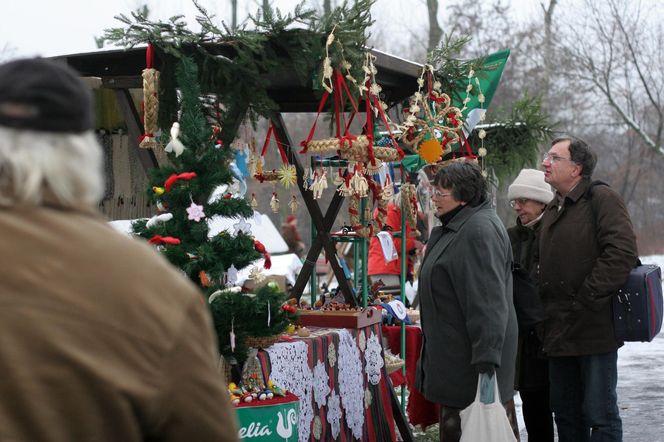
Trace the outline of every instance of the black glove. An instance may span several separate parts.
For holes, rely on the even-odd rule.
[[[475,367],[478,372],[478,373],[487,374],[491,377],[495,372],[496,366],[492,363],[480,363],[475,365]]]

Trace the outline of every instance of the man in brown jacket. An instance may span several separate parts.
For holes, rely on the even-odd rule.
[[[198,290],[146,244],[115,233],[94,210],[103,193],[102,152],[95,138],[91,94],[73,70],[45,59],[23,59],[0,65],[0,251],[4,259],[0,271],[0,440],[40,442],[237,441],[237,430],[222,376],[217,373],[215,341],[207,308]]]
[[[614,338],[611,299],[625,282],[638,257],[635,238],[630,218],[621,197],[609,187],[604,185],[592,186],[590,179],[596,163],[596,155],[584,141],[572,137],[556,138],[542,161],[545,179],[556,191],[556,198],[546,207],[541,223],[539,253],[540,289],[545,310],[543,349],[550,357],[551,405],[554,412],[560,442],[622,441],[622,425],[617,404],[617,349],[623,344]]]

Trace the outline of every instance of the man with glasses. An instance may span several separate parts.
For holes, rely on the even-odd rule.
[[[543,337],[543,350],[549,357],[551,401],[560,442],[622,441],[622,424],[617,403],[617,350],[623,344],[614,337],[611,300],[626,279],[638,256],[632,223],[622,198],[607,185],[592,186],[591,177],[598,157],[583,140],[572,137],[556,138],[541,163],[545,179],[556,191],[556,197],[546,206],[542,220],[538,255],[540,292],[545,310]]]

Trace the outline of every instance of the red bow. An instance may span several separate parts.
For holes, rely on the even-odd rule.
[[[154,244],[156,245],[161,244],[178,245],[181,243],[180,239],[174,237],[168,236],[164,237],[159,235],[155,235],[148,241],[150,244]]]
[[[169,192],[172,186],[176,181],[181,180],[191,180],[198,175],[194,172],[186,172],[178,174],[171,174],[167,179],[164,184],[165,192]]]
[[[264,268],[266,269],[270,269],[271,267],[271,261],[269,253],[266,251],[265,247],[260,241],[256,240],[254,241],[255,249],[256,251],[264,255]]]

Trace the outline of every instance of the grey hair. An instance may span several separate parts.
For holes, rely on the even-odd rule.
[[[79,134],[66,134],[15,129],[0,127],[0,206],[40,206],[47,200],[68,208],[96,207],[103,195],[104,189],[102,150],[94,133],[90,131]]]

